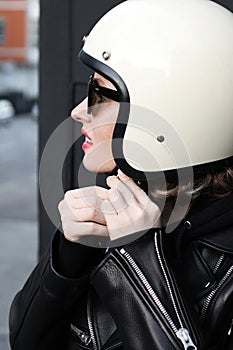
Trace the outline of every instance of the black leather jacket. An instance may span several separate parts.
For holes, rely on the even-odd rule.
[[[13,302],[10,314],[11,345],[13,350],[41,350],[54,349],[59,350],[92,349],[111,350],[115,349],[136,350],[173,350],[177,349],[200,350],[233,350],[233,336],[231,332],[233,313],[233,195],[219,200],[208,202],[199,200],[197,208],[193,208],[185,219],[174,232],[168,235],[162,230],[151,230],[141,238],[131,244],[109,251],[92,271],[78,278],[69,278],[58,273],[54,262],[60,238],[58,231],[52,242],[50,254],[46,254],[34,271],[22,290],[18,293]]]

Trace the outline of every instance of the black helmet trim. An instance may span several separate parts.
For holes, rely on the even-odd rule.
[[[81,50],[79,54],[79,57],[80,61],[90,68],[104,77],[108,80],[114,85],[117,90],[119,94],[119,98],[120,102],[123,102],[130,103],[130,98],[128,90],[125,83],[124,82],[118,73],[110,67],[103,63],[103,62],[99,61],[88,54],[83,50]]]
[[[126,160],[123,153],[123,141],[126,128],[128,120],[130,109],[130,98],[128,90],[126,85],[118,73],[110,67],[99,61],[88,54],[82,49],[79,54],[79,60],[87,66],[104,77],[112,83],[118,91],[120,104],[119,113],[116,125],[114,131],[113,138],[118,141],[112,143],[112,150],[115,161],[118,167],[124,171],[127,175],[133,178],[143,180],[145,179],[145,173],[137,170],[130,166]]]

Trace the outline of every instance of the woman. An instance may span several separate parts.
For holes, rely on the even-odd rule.
[[[13,302],[10,313],[11,349],[82,349],[173,350],[177,349],[230,350],[233,346],[231,327],[233,316],[233,205],[232,137],[233,25],[231,13],[209,0],[129,0],[114,8],[97,23],[86,40],[79,59],[96,73],[89,78],[88,99],[72,110],[72,117],[83,124],[82,131],[85,136],[83,163],[89,171],[115,173],[107,178],[108,189],[96,186],[68,191],[59,206],[63,232],[55,232],[49,252],[45,255]]]

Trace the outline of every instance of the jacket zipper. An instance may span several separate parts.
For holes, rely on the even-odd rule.
[[[72,324],[71,325],[71,330],[78,336],[81,341],[81,342],[85,344],[85,346],[88,346],[91,342],[92,340],[90,336],[85,332],[81,330]]]
[[[87,345],[88,346],[91,342],[93,346],[93,350],[98,350],[97,342],[95,336],[95,335],[92,318],[91,309],[91,301],[90,292],[88,296],[87,307],[87,313],[88,325],[90,336],[88,336],[85,332],[86,337],[89,337],[85,339],[87,343],[84,345]],[[122,341],[118,343],[113,345],[107,348],[106,350],[111,350],[115,349],[121,345],[122,345]],[[71,328],[75,331],[73,328],[73,327]],[[83,331],[77,330],[81,332]],[[73,326],[72,324],[71,326]]]
[[[213,270],[214,275],[218,270],[223,260],[225,255],[223,254],[221,254]]]
[[[98,350],[97,343],[95,336],[93,324],[92,320],[91,309],[91,295],[89,291],[89,293],[87,303],[87,316],[88,326],[92,343],[93,347],[93,350]]]
[[[158,245],[157,232],[155,232],[154,241],[155,247],[155,251],[157,255],[160,265],[162,271],[168,288],[171,299],[173,306],[174,309],[178,320],[181,327],[182,328],[184,328],[183,325],[181,318],[176,305],[172,289],[166,272],[163,264],[162,259],[160,254]]]
[[[143,273],[130,254],[126,250],[122,248],[120,252],[126,259],[137,275],[148,293],[159,309],[163,315],[170,326],[173,332],[176,336],[182,343],[185,350],[197,350],[197,348],[194,344],[191,338],[187,329],[183,326],[173,294],[168,277],[165,270],[159,251],[157,240],[157,231],[155,234],[155,250],[167,284],[169,292],[176,315],[179,323],[179,327],[176,326],[171,317],[163,305],[153,289]]]
[[[233,271],[233,264],[228,270],[227,272],[222,279],[221,279],[216,288],[214,288],[206,298],[202,307],[201,314],[200,318],[203,322],[205,318],[207,313],[207,310],[213,298],[218,291],[226,280],[227,280]]]

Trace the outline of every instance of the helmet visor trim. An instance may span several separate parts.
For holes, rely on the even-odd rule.
[[[118,102],[120,103],[119,112],[116,125],[113,134],[113,140],[117,142],[112,142],[112,150],[115,161],[118,167],[123,170],[125,174],[135,179],[145,180],[145,173],[142,171],[134,169],[126,160],[124,156],[123,149],[123,141],[126,128],[128,122],[128,118],[130,113],[130,97],[129,92],[125,83],[118,73],[108,65],[102,62],[91,56],[82,49],[79,53],[79,60],[83,63],[93,71],[98,73],[108,80],[113,84],[116,89],[119,98]]]

